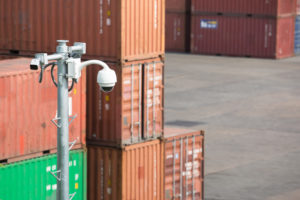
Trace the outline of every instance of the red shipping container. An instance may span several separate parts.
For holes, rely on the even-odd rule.
[[[189,12],[190,10],[190,0],[166,0],[166,11],[168,12],[172,11],[170,12]]]
[[[210,16],[192,15],[191,46],[191,53],[204,54],[240,56],[271,58],[283,58],[292,56],[294,52],[294,41],[295,17],[293,16],[281,18],[266,18],[244,17],[222,16]]]
[[[296,10],[296,0],[225,0],[191,0],[191,9],[194,14],[199,12],[206,13],[228,13],[245,14],[260,15],[264,15],[279,16],[289,14],[295,14]]]
[[[160,58],[141,61],[128,62],[120,64],[114,63],[108,63],[110,67],[116,71],[117,75],[117,83],[112,92],[108,93],[101,92],[96,82],[97,72],[101,67],[87,68],[87,138],[89,144],[99,144],[111,146],[121,146],[139,142],[143,140],[153,139],[161,136],[163,131],[163,96],[164,98],[163,78],[164,64]]]
[[[193,200],[191,199],[204,200],[204,186],[203,182],[204,178],[204,131],[199,131],[183,130],[175,128],[169,127],[165,127],[165,136],[167,136],[164,142],[164,169],[165,179],[164,183],[165,199],[168,200],[186,199]]]
[[[88,146],[88,181],[87,189],[88,199],[91,200],[109,199],[114,200],[163,200],[163,177],[164,179],[163,170],[163,150],[161,142],[158,140],[153,140],[155,141],[141,143],[128,146],[121,149],[98,146]]]
[[[39,155],[43,152],[45,153],[57,148],[57,127],[50,121],[56,116],[57,106],[57,89],[51,80],[50,69],[45,71],[43,77],[43,82],[39,84],[39,71],[33,71],[29,69],[31,59],[25,58],[2,60],[0,62],[0,151],[0,160],[8,159],[8,161],[24,156]],[[76,144],[79,145],[85,144],[86,110],[86,106],[85,102],[86,94],[85,88],[86,84],[85,71],[83,71],[82,77],[78,84],[74,84],[74,88],[69,94],[69,100],[70,104],[69,111],[71,116],[77,114],[77,117],[69,127],[70,141],[77,140]]]
[[[108,0],[94,0],[84,1],[80,0],[64,1],[59,0],[43,1],[21,0],[0,0],[0,50],[7,52],[18,53],[21,55],[31,55],[35,52],[54,52],[57,44],[56,40],[61,39],[65,39],[69,40],[71,45],[74,42],[87,42],[87,51],[86,58],[102,57],[105,60],[132,60],[154,58],[164,53],[165,0],[146,0],[141,1],[131,0],[122,0],[118,1]]]
[[[186,22],[187,14],[183,13],[168,13],[167,11],[166,16],[166,36],[165,38],[166,44],[165,44],[167,52],[168,51],[183,52],[187,51],[188,43],[187,39],[190,36],[186,33],[189,33],[186,28]]]

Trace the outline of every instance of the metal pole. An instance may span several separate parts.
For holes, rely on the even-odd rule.
[[[58,69],[57,72],[57,83],[53,80],[54,83],[57,87],[57,116],[51,120],[57,127],[57,171],[49,171],[57,180],[57,187],[56,200],[71,200],[75,195],[77,193],[69,194],[69,151],[75,143],[76,141],[70,143],[72,144],[69,148],[69,125],[77,115],[72,117],[71,121],[69,121],[68,77],[72,79],[72,81],[76,81],[80,78],[82,69],[88,65],[95,64],[102,66],[104,71],[98,71],[97,81],[103,91],[107,92],[111,91],[117,81],[116,75],[114,71],[110,69],[108,65],[102,61],[98,60],[92,60],[81,62],[80,58],[73,58],[71,54],[80,55],[85,54],[86,50],[86,43],[76,42],[75,41],[74,46],[67,47],[68,40],[57,40],[58,44],[55,54],[49,55],[45,53],[40,53],[35,55],[30,64],[30,69],[37,70],[39,66],[44,69],[48,66],[57,64]],[[57,60],[56,63],[48,63],[49,60]]]
[[[66,44],[69,41],[60,40],[58,41],[57,52],[59,54],[64,54],[63,58],[58,60],[57,63],[58,69],[57,73],[58,83],[57,90],[58,88],[58,108],[57,112],[58,122],[59,125],[57,129],[57,167],[60,172],[58,175],[60,175],[60,180],[57,180],[57,200],[69,200],[69,132],[68,128],[69,124],[68,87],[68,81],[66,76],[67,70],[66,61],[65,63],[67,52],[68,54],[68,48]]]

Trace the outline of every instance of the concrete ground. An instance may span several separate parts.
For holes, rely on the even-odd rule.
[[[202,129],[206,131],[205,158],[205,200],[300,200],[300,57],[296,57],[280,60],[206,56],[183,54],[169,54],[166,57],[165,82],[165,124],[194,129]]]

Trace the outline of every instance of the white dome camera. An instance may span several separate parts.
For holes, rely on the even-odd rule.
[[[117,79],[116,74],[114,70],[110,69],[108,65],[102,61],[98,60],[91,60],[80,63],[80,58],[79,60],[75,59],[71,60],[69,59],[68,64],[69,62],[70,68],[74,68],[74,70],[70,69],[68,70],[71,72],[76,72],[74,76],[73,74],[71,77],[76,78],[80,77],[81,75],[80,71],[86,66],[95,64],[103,67],[103,69],[98,72],[97,78],[97,82],[99,85],[102,91],[107,92],[113,91],[112,90],[114,86],[117,81]]]
[[[110,69],[111,68],[104,68],[98,72],[97,79],[97,83],[98,83],[100,87],[103,92],[108,92],[112,91],[117,81],[116,75],[115,71]]]

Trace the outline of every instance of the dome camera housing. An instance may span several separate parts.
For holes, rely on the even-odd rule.
[[[116,75],[115,71],[112,70],[108,68],[104,68],[98,72],[97,79],[97,83],[98,83],[100,87],[103,92],[108,92],[112,91],[117,81]]]

